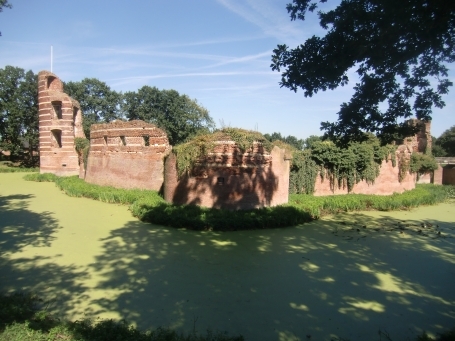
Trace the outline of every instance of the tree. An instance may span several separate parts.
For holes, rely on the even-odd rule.
[[[280,132],[275,132],[270,135],[271,134],[264,134],[264,137],[271,142],[278,140],[282,141],[294,147],[298,150],[302,150],[304,147],[304,140],[298,138],[294,136],[290,135],[286,137],[282,136]]]
[[[195,100],[190,99],[187,95],[181,95],[175,90],[160,90],[156,87],[144,86],[136,92],[128,92],[124,94],[122,108],[125,115],[129,120],[139,119],[156,124],[160,128],[166,131],[171,145],[175,145],[184,142],[200,133],[206,133],[214,129],[215,125],[209,114],[208,110],[203,107]]]
[[[322,122],[321,128],[329,138],[345,144],[353,140],[365,140],[365,132],[374,132],[385,142],[414,133],[417,128],[402,122],[413,115],[422,120],[431,120],[432,107],[442,108],[445,104],[442,97],[453,84],[447,78],[447,63],[455,62],[455,2],[444,0],[342,0],[334,10],[318,12],[320,24],[327,32],[323,37],[313,36],[294,49],[290,49],[285,45],[278,45],[272,57],[272,69],[283,73],[280,85],[296,92],[299,88],[304,89],[304,96],[311,96],[322,90],[332,89],[348,84],[348,70],[355,68],[360,80],[354,88],[355,92],[350,101],[341,104],[338,121],[334,123]],[[292,20],[304,20],[307,12],[312,12],[319,6],[311,0],[294,0],[286,6]]]
[[[88,137],[90,136],[90,126],[95,123],[104,122],[110,122],[121,117],[120,105],[122,97],[122,94],[112,90],[110,88],[107,84],[95,78],[86,78],[79,82],[68,82],[64,84],[64,92],[80,103],[81,108],[83,115],[83,127],[85,135]]]
[[[455,157],[455,126],[453,126],[442,133],[440,137],[438,137],[434,143],[432,150],[434,156],[444,156]]]
[[[305,149],[309,149],[313,147],[313,145],[317,142],[322,141],[322,138],[318,136],[314,135],[310,135],[309,137],[304,140],[304,147]]]
[[[0,12],[4,11],[3,10],[3,8],[12,8],[12,5],[7,1],[9,0],[0,0]],[[0,31],[0,35],[1,37],[1,33]]]
[[[33,151],[38,149],[38,138],[39,134],[38,119],[38,89],[37,76],[31,71],[26,72],[22,69],[17,67],[7,66],[3,69],[0,69],[0,149],[10,151],[13,160],[19,157],[22,153],[24,146],[28,145],[30,161],[33,159]]]

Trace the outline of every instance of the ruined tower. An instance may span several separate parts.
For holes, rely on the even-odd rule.
[[[41,71],[38,75],[39,130],[40,166],[40,173],[52,173],[61,176],[78,175],[80,168],[74,142],[75,137],[85,137],[82,128],[82,116],[79,103],[63,92],[63,83],[57,76],[48,71]]]

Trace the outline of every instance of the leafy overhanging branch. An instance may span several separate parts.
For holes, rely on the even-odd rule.
[[[311,96],[320,91],[332,90],[349,82],[348,72],[354,67],[360,80],[354,87],[355,92],[350,101],[342,104],[335,123],[323,122],[321,127],[331,139],[336,139],[339,144],[348,145],[351,141],[365,141],[365,132],[374,132],[385,141],[392,141],[399,136],[409,136],[415,132],[416,127],[406,125],[403,121],[412,116],[422,120],[431,120],[432,107],[441,108],[445,106],[442,96],[447,94],[452,83],[448,78],[447,64],[455,62],[455,2],[440,0],[429,1],[425,0],[402,1],[386,0],[357,0],[342,2],[332,10],[318,12],[321,27],[327,31],[323,37],[313,36],[294,49],[290,49],[285,45],[278,45],[273,54],[271,67],[282,74],[280,85],[294,91],[301,88],[306,96]],[[304,20],[307,13],[315,10],[318,4],[312,0],[294,0],[287,8],[292,20]]]

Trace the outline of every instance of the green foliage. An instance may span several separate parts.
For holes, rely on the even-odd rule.
[[[187,95],[181,95],[175,90],[160,90],[156,87],[144,86],[136,92],[128,92],[123,95],[122,109],[129,120],[134,120],[138,119],[155,124],[160,128],[166,131],[171,145],[176,145],[182,143],[199,134],[207,133],[213,130],[215,125],[207,109],[202,106],[195,100],[190,99]]]
[[[285,45],[278,45],[272,57],[271,69],[282,73],[280,85],[296,92],[300,87],[306,96],[311,96],[320,91],[332,90],[349,83],[348,75],[353,68],[360,79],[354,88],[355,92],[349,102],[341,104],[337,123],[323,122],[321,127],[329,137],[345,145],[353,141],[364,141],[364,132],[375,132],[385,142],[393,140],[398,136],[411,136],[417,128],[398,122],[413,116],[423,120],[431,120],[432,107],[443,108],[445,104],[442,98],[453,84],[448,78],[448,64],[455,60],[455,2],[418,0],[399,2],[384,0],[358,0],[354,1],[342,1],[327,11],[317,11],[321,27],[327,32],[322,36],[313,36],[292,50]],[[308,0],[294,0],[286,6],[292,20],[304,20],[308,12],[314,12],[320,1]]]
[[[128,205],[132,204],[139,199],[143,199],[147,202],[156,204],[164,202],[164,198],[163,200],[156,191],[135,189],[121,189],[108,186],[101,186],[90,184],[81,179],[76,176],[64,177],[59,177],[53,174],[47,173],[42,174],[29,174],[23,177],[26,181],[49,182],[55,182],[58,188],[60,189],[68,195],[74,197],[83,197],[109,203],[114,203]]]
[[[275,132],[270,135],[271,134],[264,134],[264,136],[269,142],[281,141],[292,146],[296,149],[301,151],[304,147],[304,140],[303,140],[291,135],[285,137],[280,134],[282,133]]]
[[[341,212],[346,212],[362,210],[372,210],[387,211],[413,208],[422,205],[433,205],[454,197],[455,190],[453,186],[444,186],[428,184],[418,184],[415,189],[399,194],[395,194],[387,196],[356,194],[327,196],[315,197],[311,195],[303,194],[291,194],[290,197],[289,205],[310,214],[313,219],[317,219],[325,215]]]
[[[43,174],[38,173],[34,173],[32,174],[28,174],[24,176],[24,178],[26,181],[45,182],[54,182],[56,181],[58,177],[54,174],[50,173],[41,173]]]
[[[190,333],[180,333],[168,328],[159,328],[143,332],[130,325],[124,320],[118,321],[110,320],[99,320],[95,322],[88,319],[80,320],[73,322],[61,320],[44,310],[38,309],[42,302],[36,295],[25,293],[0,294],[0,341],[11,341],[15,340],[28,341],[55,341],[59,340],[78,341],[87,341],[91,340],[102,341],[206,341],[243,341],[243,336],[232,337],[225,333],[208,331],[203,335],[194,330]]]
[[[27,320],[33,317],[36,309],[36,305],[40,302],[39,298],[35,295],[22,293],[13,293],[11,294],[0,294],[0,331],[4,330],[7,325],[13,323],[13,322],[23,320],[21,319]]]
[[[89,184],[77,177],[57,177],[52,174],[28,174],[23,179],[34,181],[55,181],[57,186],[69,196],[78,197],[85,197],[109,203],[128,204],[133,215],[144,221],[160,225],[198,230],[226,231],[285,227],[298,225],[320,217],[326,214],[369,209],[386,210],[407,209],[421,205],[432,205],[455,197],[455,190],[454,186],[417,185],[416,189],[399,194],[388,196],[382,196],[353,194],[336,196],[316,197],[305,194],[291,194],[289,204],[274,207],[251,210],[242,210],[234,211],[218,209],[213,209],[190,205],[173,205],[168,203],[154,191],[150,191],[134,189],[129,190]]]
[[[33,167],[25,167],[21,165],[18,166],[10,162],[0,162],[0,173],[7,173],[26,172],[39,172],[39,168]]]
[[[105,83],[95,78],[86,78],[79,82],[68,82],[64,84],[64,92],[80,103],[83,116],[83,127],[86,138],[90,136],[90,126],[95,123],[108,122],[118,119],[122,117],[120,107],[122,98],[122,94],[110,89],[110,87]]]
[[[310,135],[309,137],[304,140],[304,148],[307,149],[312,148],[312,147],[315,142],[322,141],[322,138],[319,136],[314,135]]]
[[[86,148],[90,146],[90,143],[88,139],[84,138],[76,137],[74,140],[76,152],[80,153]]]
[[[438,168],[438,164],[433,156],[424,154],[416,153],[412,153],[409,168],[411,172],[420,174],[429,173],[437,169]]]
[[[76,137],[74,140],[75,144],[75,148],[80,157],[81,157],[84,164],[84,168],[85,170],[87,166],[88,156],[90,147],[90,143],[89,139]]]
[[[233,128],[227,127],[209,134],[202,134],[197,136],[188,142],[179,145],[173,148],[173,151],[177,158],[177,167],[178,175],[181,176],[185,173],[190,171],[198,160],[199,160],[208,154],[214,147],[216,141],[223,141],[230,140],[234,141],[242,152],[245,152],[253,147],[253,143],[257,142],[261,143],[265,150],[270,152],[273,146],[271,142],[266,139],[261,133],[254,131],[250,131],[238,128]]]
[[[433,156],[442,156],[455,157],[455,126],[452,127],[444,131],[441,136],[436,139],[436,141],[433,141]]]
[[[166,203],[161,203],[157,205],[152,205],[139,201],[132,205],[131,210],[133,215],[144,221],[160,225],[197,230],[229,231],[274,228],[293,226],[311,221],[311,217],[307,213],[290,206],[279,206],[271,208],[263,208],[251,210],[242,210],[234,211],[189,205],[174,205]]]
[[[349,193],[355,184],[363,180],[369,183],[373,183],[379,174],[380,166],[383,160],[387,160],[390,158],[395,162],[395,147],[390,145],[381,146],[378,139],[369,137],[369,141],[360,143],[352,143],[348,147],[340,148],[330,141],[312,141],[312,148],[301,151],[294,151],[290,177],[290,193],[303,193],[310,194],[314,192],[314,186],[316,178],[319,174],[322,178],[328,178],[332,187],[347,187]]]
[[[38,138],[39,134],[38,121],[38,91],[37,76],[31,71],[26,72],[22,69],[17,67],[7,66],[3,69],[0,69],[0,150],[7,150],[11,152],[11,159],[14,161],[22,155],[25,145],[27,148],[29,160],[33,160],[33,151],[38,150]]]
[[[314,192],[315,182],[316,178],[319,173],[319,168],[315,161],[311,157],[311,152],[307,149],[300,152],[294,152],[293,155],[290,170],[289,189],[290,193],[301,193],[310,194]]]

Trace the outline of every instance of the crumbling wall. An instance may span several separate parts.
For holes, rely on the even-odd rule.
[[[74,137],[85,137],[82,128],[82,115],[79,103],[63,92],[63,84],[59,78],[54,74],[48,71],[41,71],[38,75],[39,129],[40,173],[53,173],[60,176],[74,175],[78,175],[80,168],[78,155],[75,150],[74,141]]]
[[[365,194],[388,195],[395,193],[401,193],[415,188],[416,178],[415,174],[406,172],[400,182],[400,171],[399,162],[409,162],[412,152],[411,147],[406,145],[402,145],[397,148],[396,155],[397,162],[395,167],[393,167],[392,160],[384,160],[381,165],[379,175],[372,184],[365,181],[361,181],[355,185],[350,193],[355,194]],[[319,175],[316,180],[314,196],[320,196],[331,195],[348,194],[348,187],[344,184],[331,184],[328,178],[322,179]]]
[[[90,145],[85,180],[90,183],[121,188],[136,188],[154,190],[160,190],[164,180],[164,157],[169,154],[171,148],[166,133],[152,124],[137,120],[128,122],[118,121],[110,123],[92,125],[90,132]]]
[[[283,150],[275,146],[271,153],[266,152],[260,144],[256,143],[252,149],[244,153],[239,149],[233,141],[218,141],[212,151],[193,168],[192,172],[179,178],[177,172],[175,155],[171,154],[167,159],[165,165],[165,175],[164,196],[166,201],[178,204],[191,204],[208,207],[228,209],[250,209],[262,207],[274,206],[288,202],[289,177],[290,163]]]
[[[414,135],[406,138],[402,141],[404,145],[408,146],[412,152],[427,153],[431,152],[432,145],[431,126],[431,121],[423,121],[416,119],[412,119],[407,122],[412,126],[416,126],[421,129]]]

